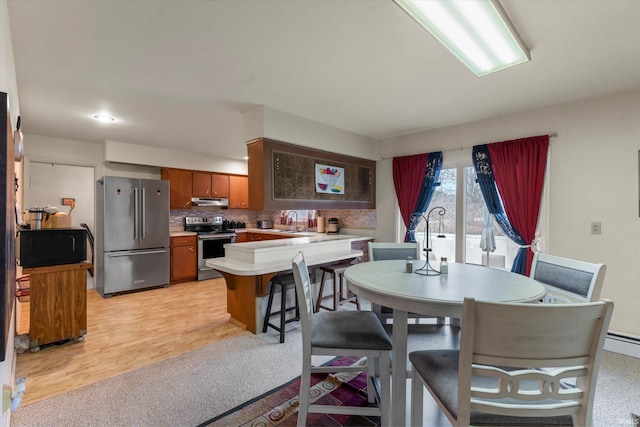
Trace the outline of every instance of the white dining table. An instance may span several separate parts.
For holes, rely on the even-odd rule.
[[[413,273],[406,273],[406,260],[384,260],[360,263],[346,269],[344,273],[349,289],[359,297],[393,310],[392,351],[392,426],[407,426],[406,413],[407,345],[408,328],[407,321],[409,312],[442,317],[461,318],[464,298],[471,297],[481,301],[519,303],[538,301],[547,293],[544,285],[526,276],[502,270],[476,265],[457,263],[450,263],[448,274],[438,275],[423,275],[416,271],[426,262],[417,260],[413,261]]]

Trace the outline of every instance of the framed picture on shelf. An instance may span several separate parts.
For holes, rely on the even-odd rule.
[[[315,180],[316,192],[321,193],[340,194],[344,194],[345,181],[344,168],[331,166],[320,164],[315,164]]]

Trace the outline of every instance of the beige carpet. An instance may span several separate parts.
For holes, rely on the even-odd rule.
[[[110,426],[195,426],[244,402],[291,380],[301,373],[301,336],[298,329],[287,334],[285,343],[280,345],[274,334],[254,335],[250,333],[218,342],[197,350],[58,396],[18,408],[12,415],[11,426]],[[27,394],[30,388],[27,378]]]
[[[204,348],[73,391],[33,404],[19,407],[12,415],[11,427],[61,426],[158,427],[196,426],[293,379],[301,373],[301,338],[298,323],[291,323],[284,344],[279,344],[277,333],[254,335],[249,333],[212,344]],[[640,413],[640,360],[605,351],[598,381],[594,409],[594,427],[620,426],[627,427],[635,425],[630,413]],[[425,348],[426,343],[418,337],[411,336],[408,349]],[[424,425],[446,425],[436,414],[433,422]],[[332,358],[314,360],[314,363],[323,363]],[[27,394],[29,391],[29,383],[27,378]],[[425,402],[425,412],[429,411]]]

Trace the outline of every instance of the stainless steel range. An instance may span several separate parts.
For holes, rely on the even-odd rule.
[[[197,232],[198,252],[198,280],[204,280],[222,277],[221,274],[206,265],[206,260],[225,256],[224,245],[228,243],[235,243],[236,238],[235,231],[225,227],[225,221],[218,215],[213,217],[185,217],[185,231]]]

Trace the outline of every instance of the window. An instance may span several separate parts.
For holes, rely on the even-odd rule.
[[[415,238],[423,248],[429,247],[432,251],[431,261],[434,262],[445,256],[449,262],[462,262],[481,265],[510,270],[519,247],[503,234],[500,228],[493,222],[491,230],[495,238],[495,251],[484,251],[480,244],[483,235],[485,203],[476,180],[476,174],[472,164],[470,149],[462,152],[444,152],[444,163],[440,178],[440,182],[426,211],[425,216],[435,207],[442,207],[447,211],[440,222],[439,210],[433,210],[429,216],[429,232],[427,233],[425,220],[421,221],[416,228]],[[544,230],[546,215],[546,189],[543,194],[538,231]],[[400,218],[400,228],[404,231],[404,227]],[[425,243],[429,235],[428,245]]]

